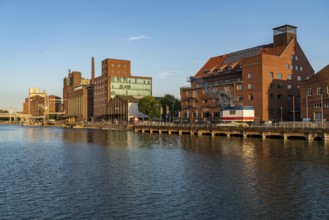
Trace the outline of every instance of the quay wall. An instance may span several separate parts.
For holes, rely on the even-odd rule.
[[[184,135],[182,134],[201,136],[205,136],[205,135],[214,137],[217,136],[224,136],[228,137],[235,136],[239,136],[245,138],[254,137],[258,137],[263,139],[270,138],[281,138],[285,140],[290,139],[320,140],[329,141],[329,128],[317,127],[312,126],[306,127],[301,127],[295,126],[291,127],[271,126],[250,126],[246,127],[240,126],[235,126],[221,127],[210,125],[177,125],[173,124],[169,125],[153,124],[137,124],[132,126],[132,128],[135,132],[150,133],[154,133],[163,134],[161,133]]]

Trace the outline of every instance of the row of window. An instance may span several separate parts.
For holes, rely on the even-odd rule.
[[[250,72],[250,74],[249,72],[247,76],[248,78],[249,79],[253,79],[254,74],[252,73],[254,72]],[[283,78],[283,74],[281,73],[277,73],[276,79],[281,79]],[[292,80],[292,74],[288,74],[287,76],[287,80]],[[274,74],[273,72],[269,72],[270,79],[271,78],[273,79],[274,78]],[[302,79],[303,78],[299,75],[296,76],[297,81],[301,81]]]
[[[293,61],[294,60],[298,61],[299,58],[298,55],[295,55],[291,54],[291,60]]]
[[[269,98],[270,100],[274,100],[275,99],[275,95],[273,94],[269,94]],[[278,94],[276,95],[277,99],[278,100],[282,100],[282,96],[283,98],[282,94]],[[287,98],[288,101],[292,101],[293,100],[293,96],[292,95],[288,95]]]
[[[317,90],[317,95],[322,95],[323,94],[322,87],[317,87],[316,92]],[[313,94],[313,89],[311,88],[307,88],[307,94],[308,96],[312,96]],[[329,94],[329,86],[327,86],[326,89],[327,94]]]
[[[112,67],[116,67],[121,68],[121,64],[116,64],[112,63],[111,66]],[[105,68],[107,66],[106,63],[103,63],[102,67]],[[128,66],[125,64],[122,66],[125,68]]]
[[[321,108],[322,104],[321,106],[321,103],[315,103],[314,106],[314,108]],[[324,104],[324,108],[329,108],[329,102],[325,103]]]
[[[303,66],[294,65],[290,64],[292,65],[286,64],[286,69],[294,70],[299,71],[297,70],[303,71]]]

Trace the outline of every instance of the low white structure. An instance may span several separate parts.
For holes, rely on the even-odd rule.
[[[221,110],[220,113],[221,120],[224,122],[229,122],[236,121],[241,122],[254,121],[255,118],[254,109],[255,108],[247,106],[249,107],[229,107]]]

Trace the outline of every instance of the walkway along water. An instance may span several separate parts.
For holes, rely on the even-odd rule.
[[[326,124],[318,123],[293,123],[269,124],[263,124],[243,126],[239,125],[229,124],[185,124],[163,123],[147,123],[137,124],[132,127],[135,132],[139,132],[160,133],[176,134],[183,135],[181,134],[195,135],[199,136],[208,135],[213,137],[218,136],[240,136],[245,138],[252,137],[259,137],[263,139],[268,138],[283,138],[284,140],[289,139],[297,138],[309,140],[318,140],[329,141],[329,128]]]

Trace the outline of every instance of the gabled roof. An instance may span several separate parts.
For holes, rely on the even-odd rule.
[[[316,81],[318,77],[319,77],[324,74],[328,75],[329,78],[329,65],[327,65],[327,66],[320,70],[320,71],[313,75],[307,80],[302,81],[301,83],[306,83],[312,81]]]
[[[210,75],[214,75],[223,73],[228,72],[235,72],[239,71],[242,64],[242,61],[246,58],[252,57],[256,56],[260,54],[266,54],[275,56],[279,56],[282,54],[289,44],[284,46],[274,47],[273,48],[273,44],[266,44],[262,45],[226,54],[210,58],[206,63],[197,73],[194,77],[204,77],[204,74]]]

